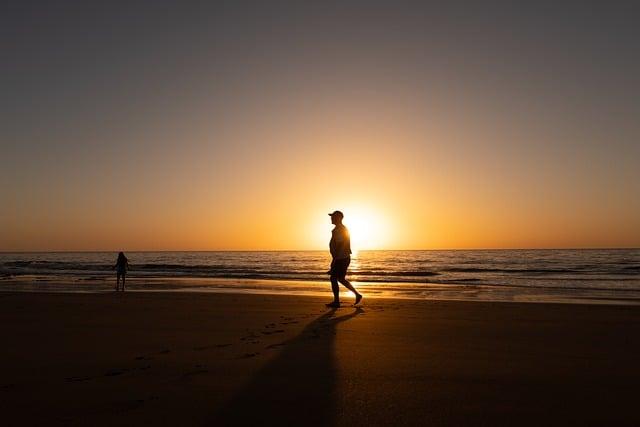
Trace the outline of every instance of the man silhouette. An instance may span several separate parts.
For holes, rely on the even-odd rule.
[[[331,268],[329,272],[334,298],[333,302],[326,304],[329,307],[336,308],[340,306],[338,281],[354,293],[356,298],[354,305],[358,304],[362,299],[362,295],[358,292],[346,278],[347,269],[350,263],[351,248],[350,247],[350,238],[348,230],[342,223],[344,216],[341,211],[335,211],[329,214],[332,224],[336,225],[332,232],[332,237],[329,244],[332,257]]]

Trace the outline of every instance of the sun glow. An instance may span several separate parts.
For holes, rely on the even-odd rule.
[[[376,211],[356,208],[354,209],[345,208],[343,211],[345,216],[344,223],[349,230],[351,237],[351,245],[353,251],[372,249],[382,249],[387,242],[387,230],[382,217],[374,213]]]

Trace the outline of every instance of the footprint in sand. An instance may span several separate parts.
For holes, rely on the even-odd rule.
[[[199,347],[194,347],[193,350],[196,351],[202,351],[207,350],[211,348],[211,346],[203,346]]]
[[[262,331],[262,334],[265,335],[270,335],[275,334],[284,333],[285,331],[281,329],[273,331]]]
[[[257,339],[261,336],[254,333],[251,333],[251,334],[240,338],[240,340],[246,343],[251,344],[259,344],[261,340]]]
[[[135,357],[135,360],[143,360],[147,361],[149,360],[153,360],[153,357],[148,356],[144,355],[143,355]]]
[[[257,352],[253,352],[255,353],[245,353],[245,354],[238,357],[236,358],[239,359],[243,359],[252,358],[257,356],[261,353]]]
[[[213,345],[205,346],[194,347],[193,350],[196,351],[202,351],[209,350],[215,348],[222,348],[227,347],[233,345],[229,343],[225,343],[223,344],[217,344]]]
[[[255,333],[251,332],[251,333],[240,338],[241,341],[244,341],[259,338],[259,337],[260,336]]]
[[[286,342],[282,342],[280,343],[272,344],[266,347],[266,349],[275,349],[286,345]]]

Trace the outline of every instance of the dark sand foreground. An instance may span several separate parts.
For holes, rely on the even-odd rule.
[[[626,306],[448,302],[368,299],[360,310],[349,307],[330,312],[318,298],[246,295],[167,293],[54,294],[0,293],[0,374],[0,416],[3,425],[206,425],[245,424],[301,425],[318,424],[363,425],[640,425],[640,308]]]

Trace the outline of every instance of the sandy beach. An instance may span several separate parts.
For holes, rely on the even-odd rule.
[[[458,302],[370,299],[360,308],[326,309],[318,297],[184,293],[131,293],[83,294],[0,293],[0,327],[2,339],[0,397],[3,425],[251,425],[542,425],[638,425],[637,389],[640,378],[640,309],[632,306]]]

